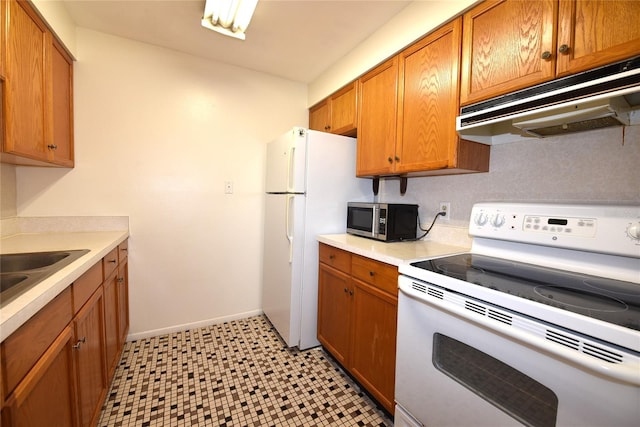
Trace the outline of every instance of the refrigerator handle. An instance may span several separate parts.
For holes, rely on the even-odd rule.
[[[286,237],[289,242],[289,263],[292,264],[293,252],[293,233],[291,229],[291,221],[290,219],[293,207],[294,195],[286,195],[286,205],[285,228],[285,233]]]
[[[288,161],[287,184],[287,191],[290,192],[294,191],[294,185],[295,173],[294,169],[295,153],[295,146],[291,146],[288,152]]]

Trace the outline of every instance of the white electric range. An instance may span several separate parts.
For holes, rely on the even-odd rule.
[[[640,425],[640,206],[480,203],[473,207],[469,230],[474,242],[469,253],[414,262],[400,266],[396,379],[396,425],[460,426],[464,425],[597,426]]]

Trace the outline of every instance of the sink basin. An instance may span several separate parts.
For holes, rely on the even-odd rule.
[[[7,254],[0,254],[0,283],[1,287],[0,298],[0,308],[8,302],[40,282],[71,263],[90,251],[86,249],[80,249],[78,250]]]
[[[21,274],[2,274],[0,277],[0,287],[1,293],[17,285],[24,280],[28,279],[28,276]]]
[[[64,252],[49,252],[27,253],[0,255],[0,272],[5,273],[32,270],[50,266],[66,258],[72,254],[69,250]]]

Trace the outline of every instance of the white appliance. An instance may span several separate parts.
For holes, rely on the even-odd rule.
[[[400,265],[396,378],[396,427],[409,426],[636,426],[640,424],[640,239],[640,206],[525,204],[485,203],[473,205],[469,230],[473,238],[471,252]]]
[[[346,231],[347,201],[365,201],[371,191],[371,181],[355,177],[356,153],[356,139],[296,127],[267,145],[267,166],[264,234],[263,289],[262,303],[264,312],[289,347],[298,346],[301,350],[319,345],[317,338],[317,311],[318,243],[315,237],[320,234],[342,233]]]

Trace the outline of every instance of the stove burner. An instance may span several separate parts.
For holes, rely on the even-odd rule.
[[[554,302],[577,308],[586,309],[591,311],[610,312],[610,313],[621,312],[628,310],[628,305],[624,302],[620,300],[604,294],[589,291],[581,290],[558,286],[536,286],[534,290],[536,294]]]

